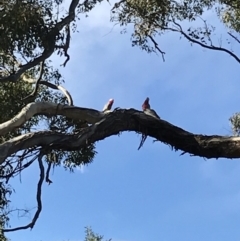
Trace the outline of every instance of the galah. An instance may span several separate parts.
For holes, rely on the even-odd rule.
[[[148,96],[142,105],[142,109],[144,113],[153,117],[156,118],[160,119],[160,118],[154,110],[150,108],[149,100]],[[142,134],[142,136],[140,144],[138,148],[138,150],[141,148],[146,140],[147,136],[146,134]]]
[[[156,118],[160,119],[160,118],[156,112],[152,109],[151,108],[149,103],[149,99],[148,96],[142,105],[142,109],[145,114],[152,116]]]
[[[110,111],[112,106],[114,102],[114,99],[109,99],[109,100],[105,105],[102,111],[103,112],[105,112]]]

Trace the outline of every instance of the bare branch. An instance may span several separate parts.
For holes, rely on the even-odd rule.
[[[240,59],[239,57],[229,50],[221,47],[217,47],[213,45],[210,46],[190,37],[189,35],[184,32],[180,24],[179,24],[174,21],[173,21],[176,26],[178,26],[179,29],[169,28],[171,27],[164,28],[160,26],[158,26],[165,30],[170,30],[174,32],[178,32],[182,34],[185,38],[189,40],[190,42],[195,43],[205,48],[213,50],[221,51],[227,53],[231,56],[239,63],[240,63]]]
[[[42,162],[42,158],[44,154],[41,152],[40,151],[38,158],[39,167],[40,171],[40,178],[37,187],[37,193],[36,197],[37,203],[37,209],[33,218],[31,222],[27,225],[14,228],[7,229],[3,229],[3,232],[9,232],[21,230],[31,228],[31,230],[34,226],[40,214],[42,209],[41,194],[42,185],[44,180],[44,167]]]
[[[15,176],[25,169],[29,167],[35,160],[36,159],[35,157],[31,160],[24,164],[23,165],[23,160],[26,159],[26,155],[23,154],[20,158],[19,156],[18,164],[11,172],[5,175],[0,175],[0,178],[2,178],[6,179],[6,183],[8,183],[10,179],[11,178]]]
[[[162,51],[158,46],[158,44],[151,35],[148,35],[148,36],[153,43],[155,48],[161,53],[163,61],[165,62],[165,57],[164,59],[165,52]]]
[[[57,89],[61,90],[59,91],[63,91],[62,92],[66,97],[68,101],[68,104],[71,106],[73,106],[73,100],[71,95],[68,91],[68,90],[64,88],[64,87],[59,85],[57,86],[55,85]]]
[[[8,210],[4,212],[4,216],[5,214],[6,216],[15,212],[19,213],[18,214],[18,217],[25,217],[27,213],[28,215],[30,212],[30,210],[28,209],[21,209],[17,208],[15,209]]]
[[[181,150],[194,156],[197,156],[209,158],[240,158],[240,137],[233,137],[213,135],[209,136],[194,134],[186,131],[163,120],[152,117],[134,109],[119,109],[107,114],[99,121],[89,127],[84,128],[78,134],[65,134],[56,132],[46,131],[30,133],[14,138],[0,145],[0,163],[4,162],[5,159],[18,151],[33,147],[41,147],[48,148],[48,150],[63,150],[68,151],[79,150],[83,147],[101,140],[124,131],[133,131],[150,136],[164,143],[172,146],[176,150]]]
[[[70,36],[71,38],[70,33],[70,27],[68,24],[66,27],[67,36],[66,38],[66,42],[64,46],[63,45],[64,54],[66,58],[65,62],[63,64],[64,68],[65,67],[67,63],[70,59],[70,57],[68,53],[68,51],[70,44]]]
[[[39,167],[40,171],[40,177],[37,188],[37,197],[36,195],[37,203],[38,205],[37,210],[32,221],[31,228],[31,230],[34,226],[40,214],[42,209],[41,194],[42,185],[44,180],[44,167],[42,162],[42,158],[44,154],[43,152],[40,152],[38,158]]]
[[[49,177],[50,169],[51,171],[52,162],[48,162],[48,167],[46,173],[46,179],[45,179],[48,184],[50,185],[52,182]]]
[[[229,35],[240,44],[240,40],[235,36],[231,33],[229,31],[228,33]]]

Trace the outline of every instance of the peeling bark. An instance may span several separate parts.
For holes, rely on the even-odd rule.
[[[96,110],[49,103],[32,103],[27,106],[13,119],[0,125],[0,133],[6,133],[8,126],[8,129],[21,124],[32,116],[37,114],[56,115],[64,115],[76,119],[85,120],[92,124],[92,125],[83,129],[77,134],[66,134],[49,131],[42,131],[25,134],[14,138],[0,145],[0,163],[4,162],[5,159],[18,151],[33,147],[44,147],[50,149],[59,149],[69,151],[74,150],[78,150],[85,146],[95,142],[120,133],[124,131],[132,131],[150,136],[166,144],[171,145],[174,149],[183,151],[183,154],[188,153],[192,155],[208,158],[240,158],[240,137],[233,137],[213,135],[211,136],[193,134],[173,125],[166,121],[154,118],[134,109],[119,109],[109,113],[105,114]]]

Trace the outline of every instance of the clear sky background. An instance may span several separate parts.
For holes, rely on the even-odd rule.
[[[181,152],[174,152],[170,147],[159,142],[153,143],[153,138],[148,138],[142,149],[137,151],[141,136],[134,133],[126,132],[121,135],[108,138],[96,144],[98,153],[93,163],[72,174],[62,168],[55,168],[54,173],[51,177],[53,184],[48,186],[45,182],[42,195],[43,210],[33,230],[27,230],[8,234],[12,241],[81,241],[85,238],[84,227],[91,226],[94,231],[113,241],[216,241],[240,241],[240,161],[223,159],[212,160],[186,155],[180,156]],[[113,23],[109,23],[111,6],[107,3],[102,3],[86,18],[82,17],[78,25],[79,33],[73,34],[70,51],[71,59],[62,71],[66,81],[65,86],[72,94],[76,106],[93,108],[101,110],[110,97],[115,99],[114,107],[141,109],[142,103],[146,97],[150,97],[150,104],[164,120],[194,133],[227,135],[231,135],[231,128],[228,120],[231,115],[240,110],[240,79],[239,64],[227,54],[203,49],[196,45],[192,46],[184,39],[180,40],[178,34],[169,34],[158,38],[159,47],[166,52],[166,62],[163,62],[161,56],[146,53],[135,47],[131,47],[130,37],[131,28],[127,34],[121,35],[119,26],[112,29]],[[22,173],[22,184],[17,177],[13,182],[16,193],[12,197],[12,206],[31,208],[36,206],[35,198],[36,188],[39,176],[38,163]],[[29,223],[32,216],[12,219],[12,227]],[[53,57],[56,67],[65,60]],[[213,13],[209,12],[206,17],[213,20]],[[219,28],[220,33],[225,29]]]

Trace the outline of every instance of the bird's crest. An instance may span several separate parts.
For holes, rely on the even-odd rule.
[[[109,99],[109,100],[105,105],[103,109],[103,112],[110,111],[114,102],[114,99],[110,98],[112,99]]]
[[[142,107],[143,111],[147,109],[150,109],[149,98],[150,97],[147,97],[142,105]]]
[[[109,98],[108,107],[110,110],[114,102],[114,99],[111,98],[110,100]]]

